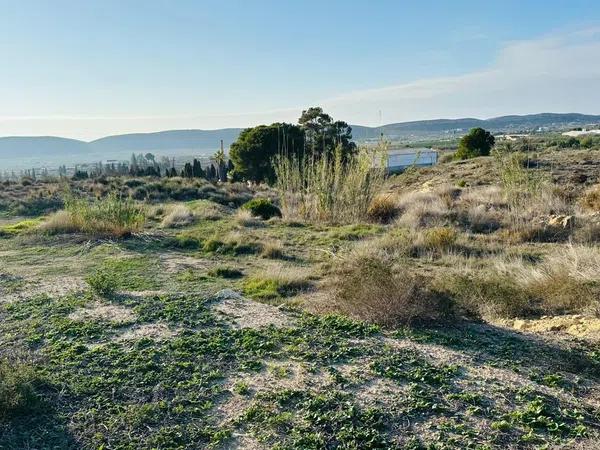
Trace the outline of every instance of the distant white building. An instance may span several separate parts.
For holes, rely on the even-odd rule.
[[[587,130],[583,129],[585,130],[575,130],[562,133],[563,136],[576,137],[587,135],[600,135],[600,129],[592,130]]]
[[[503,135],[498,135],[494,137],[498,140],[515,141],[516,141],[520,139],[526,138],[531,136],[528,134],[501,134]]]
[[[436,164],[438,159],[438,152],[430,148],[403,148],[390,150],[388,153],[388,162],[387,160],[388,170],[391,173],[396,173],[404,171],[406,168],[414,166],[416,167],[431,166]]]

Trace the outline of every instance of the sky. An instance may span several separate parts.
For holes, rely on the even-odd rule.
[[[88,140],[108,135],[173,129],[243,127],[278,121],[295,122],[304,108],[319,105],[336,118],[355,124],[375,126],[394,122],[439,118],[479,117],[546,112],[579,112],[600,115],[600,11],[597,0],[406,1],[390,0],[143,0],[0,0],[0,135],[52,135]]]

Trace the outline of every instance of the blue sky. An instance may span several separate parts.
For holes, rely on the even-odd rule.
[[[295,120],[302,108],[319,104],[348,122],[372,125],[397,121],[464,116],[489,117],[502,114],[573,111],[600,114],[600,10],[596,1],[349,1],[274,1],[270,0],[200,1],[122,1],[0,0],[0,135],[57,135],[89,139],[109,134],[177,128],[201,128],[236,127],[277,120]]]

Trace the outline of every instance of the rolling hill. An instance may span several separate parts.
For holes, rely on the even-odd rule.
[[[140,133],[109,136],[89,142],[50,136],[22,137],[0,137],[0,159],[53,156],[72,156],[80,158],[93,155],[95,159],[104,152],[126,158],[133,152],[156,152],[163,155],[175,151],[179,152],[189,150],[191,154],[212,152],[219,148],[221,138],[227,148],[236,139],[242,129],[238,128],[228,128],[215,130],[174,130],[149,133]],[[470,128],[479,126],[494,132],[513,132],[534,130],[541,127],[557,130],[600,123],[600,115],[566,114],[543,113],[523,116],[514,115],[498,117],[485,120],[473,118],[427,120],[389,124],[379,127],[367,127],[353,124],[354,140],[362,141],[379,137],[382,133],[390,139],[405,139],[441,136],[449,134],[461,134]]]
[[[378,138],[382,133],[389,138],[407,138],[430,137],[453,133],[460,134],[474,127],[481,127],[494,132],[512,132],[529,131],[544,127],[554,130],[600,123],[600,115],[588,115],[573,113],[560,114],[554,113],[542,113],[540,114],[503,116],[484,120],[472,118],[425,120],[390,124],[379,127],[373,127],[353,126],[353,138],[359,140]]]

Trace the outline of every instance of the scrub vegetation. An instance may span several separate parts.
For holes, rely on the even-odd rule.
[[[415,449],[596,448],[600,446],[600,148],[586,142],[567,147],[554,135],[527,142],[497,142],[488,155],[457,159],[391,176],[372,166],[370,150],[347,147],[344,154],[334,151],[316,158],[280,155],[273,163],[273,185],[174,177],[131,176],[4,182],[0,187],[0,340],[0,448],[63,449],[95,448],[218,449]],[[308,110],[302,126],[309,126],[323,112]],[[244,137],[249,143],[273,129]],[[343,126],[330,119],[327,130]]]

